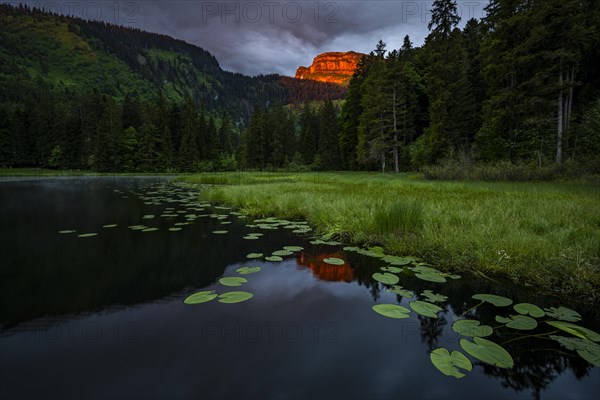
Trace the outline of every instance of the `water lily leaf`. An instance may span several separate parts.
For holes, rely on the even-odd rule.
[[[447,277],[454,280],[460,279],[462,278],[461,275],[453,274],[449,274],[445,276]]]
[[[386,290],[391,293],[394,293],[406,298],[410,298],[414,297],[414,292],[407,290],[403,289],[402,286],[393,285],[391,289]]]
[[[135,225],[127,227],[132,230],[142,230],[148,228],[144,225]]]
[[[368,250],[360,249],[356,252],[359,254],[370,257],[377,258],[381,258],[385,256],[383,253],[379,253],[370,251]]]
[[[236,270],[237,273],[243,275],[255,273],[260,271],[261,269],[261,267],[257,266],[253,267],[241,267],[237,269]]]
[[[386,257],[381,258],[381,260],[395,266],[402,266],[407,265],[413,262],[413,258],[401,257],[389,255],[384,256]]]
[[[254,296],[252,293],[243,291],[234,291],[230,292],[226,292],[218,296],[219,298],[218,302],[230,304],[233,303],[237,303],[245,301],[253,297]]]
[[[447,296],[435,293],[430,290],[424,290],[420,295],[426,297],[427,301],[433,303],[439,302],[443,302],[447,300]]]
[[[180,231],[183,229],[180,227],[173,227],[169,228],[169,231],[176,232],[176,231]]]
[[[439,283],[445,283],[446,279],[442,276],[440,274],[434,273],[416,273],[415,276],[416,277],[422,280]]]
[[[214,234],[225,234],[229,232],[226,230],[217,230],[212,232]]]
[[[96,233],[86,233],[84,234],[79,234],[78,237],[84,238],[96,236],[98,234]]]
[[[255,259],[263,257],[263,253],[250,253],[245,256],[250,259]]]
[[[442,308],[434,304],[422,301],[415,301],[408,303],[412,310],[421,315],[432,318],[437,318],[437,312],[442,311]]]
[[[102,228],[112,228],[117,227],[117,224],[106,224],[108,225],[103,225]]]
[[[294,252],[296,252],[304,250],[304,248],[300,246],[284,246],[283,249]]]
[[[402,268],[391,266],[385,266],[387,267],[382,267],[379,269],[385,272],[396,273],[400,273],[404,270]]]
[[[512,368],[514,364],[512,356],[503,348],[499,345],[486,339],[478,337],[474,337],[472,341],[465,339],[460,339],[460,346],[465,352],[477,359],[485,363],[496,366],[500,368]]]
[[[283,261],[283,258],[279,256],[271,256],[269,257],[265,257],[266,262],[267,261],[274,262],[278,262]]]
[[[466,375],[460,371],[459,368],[469,371],[472,371],[472,363],[465,355],[458,351],[453,351],[450,353],[446,348],[437,348],[430,353],[430,359],[433,364],[439,371],[448,376],[452,376],[456,378],[461,378]]]
[[[374,273],[372,276],[375,280],[385,284],[393,285],[399,282],[399,277],[395,275],[388,273]]]
[[[241,286],[242,284],[247,282],[248,281],[244,278],[240,277],[224,277],[220,279],[219,278],[219,283],[225,286]]]
[[[77,231],[75,230],[62,230],[57,232],[60,234],[67,234],[74,233]]]
[[[576,351],[579,355],[587,361],[596,366],[600,367],[600,345],[589,340],[577,337],[568,337],[551,335],[550,338],[557,341],[564,347],[570,350]]]
[[[527,303],[518,303],[520,304],[515,304],[513,307],[519,314],[528,315],[535,318],[539,318],[544,316],[545,314],[543,310],[537,306],[533,304]]]
[[[154,227],[151,227],[143,229],[140,231],[145,232],[153,232],[158,230],[159,228]]]
[[[347,246],[343,248],[344,251],[348,251],[355,252],[359,251],[360,249],[359,247],[351,246]]]
[[[412,267],[412,271],[416,273],[429,274],[442,274],[442,272],[432,267],[431,267],[424,265],[417,265],[419,266]]]
[[[551,317],[558,319],[562,321],[573,322],[577,322],[581,320],[581,316],[578,312],[565,307],[560,306],[559,308],[552,307],[544,309],[546,314]]]
[[[250,240],[258,240],[259,238],[259,237],[252,235],[246,235],[248,236],[244,236],[243,239]]]
[[[477,294],[472,296],[473,299],[484,301],[499,307],[507,306],[511,304],[512,304],[512,300],[508,299],[508,298],[491,294]]]
[[[345,263],[346,262],[342,259],[333,257],[329,257],[329,258],[322,259],[325,263],[333,265],[344,265]]]
[[[145,215],[141,218],[144,219],[151,219],[155,218],[155,215],[149,214],[147,215]]]
[[[210,301],[214,299],[218,296],[214,291],[202,291],[193,294],[187,297],[184,301],[185,304],[198,304]]]
[[[389,318],[400,319],[410,318],[410,310],[402,306],[394,304],[378,304],[373,306],[372,305],[372,309],[379,314]]]
[[[272,252],[272,255],[275,256],[288,256],[293,254],[293,252],[288,250],[287,250],[283,249],[285,250],[280,250]]]
[[[464,336],[475,337],[485,337],[490,336],[493,332],[492,326],[484,325],[480,325],[480,321],[476,320],[470,320],[464,319],[456,321],[452,325],[452,330],[457,333]]]
[[[520,315],[513,315],[508,318],[503,317],[499,316],[496,316],[495,319],[497,322],[506,324],[506,326],[513,329],[522,330],[531,330],[536,328],[538,324],[536,320],[528,316]]]
[[[573,324],[569,322],[561,321],[546,321],[546,323],[552,326],[562,330],[580,338],[587,339],[596,342],[600,341],[600,335],[596,332],[586,328]]]

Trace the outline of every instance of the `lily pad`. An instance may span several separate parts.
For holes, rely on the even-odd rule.
[[[508,306],[508,305],[512,304],[512,300],[505,297],[495,295],[491,294],[476,294],[471,297],[474,299],[480,300],[494,305],[500,307]]]
[[[546,314],[551,317],[558,319],[562,321],[573,322],[577,322],[581,320],[581,316],[578,312],[565,307],[560,306],[559,308],[552,307],[544,309]]]
[[[441,303],[447,300],[448,297],[440,294],[435,293],[430,290],[424,290],[420,295],[426,297],[427,301],[432,303],[436,303],[437,302]]]
[[[551,335],[550,338],[557,341],[564,347],[570,350],[574,350],[583,358],[587,361],[596,366],[600,367],[600,345],[589,340],[580,338],[567,337]]]
[[[439,283],[445,283],[446,279],[442,276],[440,274],[434,273],[416,273],[415,276],[416,277],[422,280]]]
[[[57,232],[60,234],[69,234],[74,233],[77,231],[75,230],[62,230]]]
[[[382,267],[379,269],[385,272],[396,273],[400,273],[404,270],[403,269],[398,267],[392,266],[385,266],[387,267]]]
[[[596,332],[586,328],[573,324],[569,322],[561,321],[546,321],[546,323],[556,328],[560,329],[573,335],[581,338],[590,340],[594,342],[600,341],[600,335]]]
[[[265,257],[266,262],[267,261],[274,262],[279,262],[283,261],[283,258],[279,256],[271,256],[269,257]]]
[[[261,269],[261,267],[257,266],[253,267],[241,267],[237,269],[236,269],[235,273],[236,272],[239,274],[245,275],[255,273],[260,271]]]
[[[246,235],[248,236],[244,236],[243,239],[248,240],[258,240],[259,238],[259,237],[252,235]]]
[[[467,371],[471,371],[473,367],[471,362],[465,355],[458,351],[453,351],[450,353],[446,348],[437,348],[430,353],[430,358],[432,363],[439,371],[448,376],[452,376],[456,378],[461,378],[466,375],[460,371],[459,368],[463,369]]]
[[[112,228],[117,227],[117,224],[106,224],[108,225],[103,225],[102,228]]]
[[[513,307],[515,311],[516,311],[520,314],[526,315],[530,315],[531,317],[538,318],[543,317],[545,314],[543,310],[537,306],[533,304],[527,303],[518,303],[520,304],[515,304]]]
[[[247,279],[240,277],[224,277],[220,279],[219,278],[219,283],[225,286],[240,286],[245,283],[247,283]]]
[[[226,292],[218,296],[219,298],[218,302],[230,304],[242,302],[248,300],[254,296],[252,293],[243,291],[234,291],[230,292]]]
[[[180,227],[173,227],[169,228],[169,231],[176,232],[176,231],[180,231],[183,229]]]
[[[345,263],[345,261],[343,259],[332,257],[328,258],[323,259],[324,262],[328,264],[335,265],[344,265]]]
[[[90,237],[97,236],[97,233],[86,233],[84,234],[79,234],[78,237],[85,238]]]
[[[395,266],[402,266],[410,264],[414,260],[411,258],[400,257],[389,255],[384,256],[386,257],[381,258],[381,260]]]
[[[506,324],[506,326],[513,329],[522,330],[531,330],[536,328],[538,324],[536,320],[528,316],[520,315],[513,315],[509,318],[502,317],[500,316],[496,316],[495,319],[497,322]]]
[[[476,320],[470,320],[464,319],[456,321],[452,325],[452,330],[457,333],[464,336],[475,337],[485,337],[490,336],[493,332],[492,326],[484,325],[480,325],[480,321]]]
[[[442,308],[434,304],[422,301],[415,301],[408,303],[412,310],[421,315],[432,318],[437,318],[437,312],[442,311]]]
[[[214,291],[202,291],[193,294],[187,297],[184,301],[185,304],[198,304],[210,301],[214,299],[218,296]]]
[[[246,255],[246,258],[251,259],[255,259],[263,257],[263,253],[250,253]]]
[[[212,232],[214,234],[226,234],[229,232],[226,230],[217,230]]]
[[[405,289],[404,290],[402,286],[393,285],[391,289],[386,290],[391,293],[394,293],[406,298],[410,298],[414,297],[414,292]]]
[[[155,215],[149,214],[147,215],[145,215],[141,218],[144,219],[151,219],[155,218]]]
[[[288,256],[293,254],[293,252],[288,250],[284,250],[279,250],[272,252],[272,256],[280,256],[280,257],[284,256]]]
[[[512,368],[514,364],[512,356],[501,346],[489,340],[478,337],[474,337],[472,341],[465,339],[460,339],[460,346],[466,353],[483,362],[501,368]]]
[[[385,284],[393,285],[399,282],[399,277],[390,273],[374,273],[372,276],[375,280]]]
[[[153,227],[148,227],[150,228],[146,228],[140,231],[144,232],[153,232],[159,230],[159,228]]]
[[[283,249],[294,252],[296,252],[304,250],[304,248],[300,246],[284,246]]]
[[[410,310],[402,306],[394,304],[378,304],[373,306],[372,305],[372,309],[379,314],[389,318],[400,319],[410,318]]]

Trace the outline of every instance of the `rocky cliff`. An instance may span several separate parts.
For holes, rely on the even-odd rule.
[[[297,69],[295,77],[299,79],[307,79],[338,84],[341,85],[347,85],[364,54],[351,51],[349,52],[329,52],[321,54],[314,58],[312,65],[308,67],[301,66]]]

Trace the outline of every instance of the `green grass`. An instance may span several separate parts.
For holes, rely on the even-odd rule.
[[[443,269],[509,278],[520,284],[536,285],[536,289],[593,301],[600,301],[600,186],[565,182],[530,183],[425,181],[414,175],[386,175],[367,173],[214,173],[181,178],[189,182],[213,184],[203,192],[203,199],[239,207],[253,215],[306,219],[324,234],[333,234],[349,243],[383,245],[390,254],[417,255]]]

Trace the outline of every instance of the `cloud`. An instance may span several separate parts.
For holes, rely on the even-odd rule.
[[[345,51],[352,50],[367,53],[372,50],[379,39],[384,39],[389,49],[400,48],[404,36],[408,34],[415,45],[421,45],[428,32],[427,26],[432,1],[403,1],[385,0],[363,1],[354,0],[336,1],[201,1],[190,0],[83,1],[58,0],[29,2],[60,12],[86,18],[101,19],[179,38],[208,50],[218,59],[222,68],[250,75],[273,73],[293,76],[298,65],[309,65],[317,54],[327,51]],[[486,1],[458,1],[464,22],[471,17],[481,18]]]

